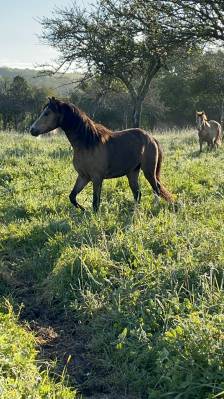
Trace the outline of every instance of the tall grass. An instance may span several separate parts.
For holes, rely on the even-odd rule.
[[[68,200],[68,195],[73,186],[76,175],[71,164],[72,152],[64,137],[43,138],[38,140],[28,136],[1,134],[0,159],[0,234],[1,238],[0,255],[1,294],[17,303],[25,302],[25,306],[51,309],[56,319],[58,312],[69,314],[70,322],[79,340],[82,340],[84,361],[73,370],[77,375],[76,386],[86,394],[107,393],[110,397],[147,398],[211,399],[224,397],[224,318],[223,314],[224,298],[223,290],[224,230],[222,221],[224,216],[224,154],[222,148],[215,152],[198,154],[198,145],[194,132],[186,131],[156,135],[164,148],[165,158],[162,171],[162,181],[174,194],[178,204],[177,211],[162,201],[158,204],[154,202],[152,190],[141,175],[142,203],[136,207],[125,177],[104,182],[100,212],[96,216],[91,211],[92,189],[90,185],[79,195],[79,201],[87,210],[85,214],[72,208]]]

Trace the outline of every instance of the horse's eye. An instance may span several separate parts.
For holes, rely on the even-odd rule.
[[[44,114],[44,116],[48,116],[49,114],[50,113],[46,111]]]

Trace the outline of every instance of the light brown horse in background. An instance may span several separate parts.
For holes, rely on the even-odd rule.
[[[200,112],[196,112],[196,123],[198,131],[200,150],[201,153],[202,151],[202,146],[203,142],[207,142],[208,148],[212,149],[221,145],[222,138],[221,133],[221,126],[217,121],[213,120],[208,121],[207,117],[204,111]]]
[[[164,187],[160,182],[160,171],[162,159],[162,151],[158,142],[148,133],[141,129],[134,128],[116,132],[113,132],[102,125],[98,124],[93,121],[84,113],[79,110],[75,105],[57,100],[53,96],[45,107],[39,117],[33,124],[30,129],[31,134],[35,136],[46,133],[59,127],[64,131],[74,150],[74,156],[73,163],[78,175],[76,182],[70,196],[70,200],[75,207],[85,209],[77,202],[76,197],[90,181],[93,183],[93,209],[97,212],[100,202],[101,190],[103,179],[119,177],[126,175],[135,200],[139,202],[141,197],[138,179],[140,169],[142,169],[145,176],[152,187],[155,194],[162,197],[169,202],[173,202],[172,196]]]

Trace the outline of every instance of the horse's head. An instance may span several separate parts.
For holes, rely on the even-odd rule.
[[[48,103],[44,108],[40,115],[30,128],[30,131],[33,136],[37,136],[41,134],[47,133],[55,129],[60,126],[61,118],[62,116],[60,110],[60,101],[52,97],[53,98],[49,98],[49,102]]]
[[[207,117],[204,111],[198,112],[197,110],[196,112],[196,123],[198,130],[202,130],[201,129],[205,124],[206,120],[207,122]]]

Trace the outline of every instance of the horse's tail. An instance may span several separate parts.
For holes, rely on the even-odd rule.
[[[172,194],[160,183],[160,178],[161,166],[163,159],[163,154],[162,149],[159,143],[155,138],[154,140],[157,146],[158,152],[158,157],[156,169],[156,177],[157,179],[160,192],[160,196],[166,200],[168,202],[173,203],[174,201]]]
[[[214,143],[215,144],[218,146],[222,145],[221,144],[222,138],[222,128],[220,124],[218,124],[217,127],[217,131]]]

